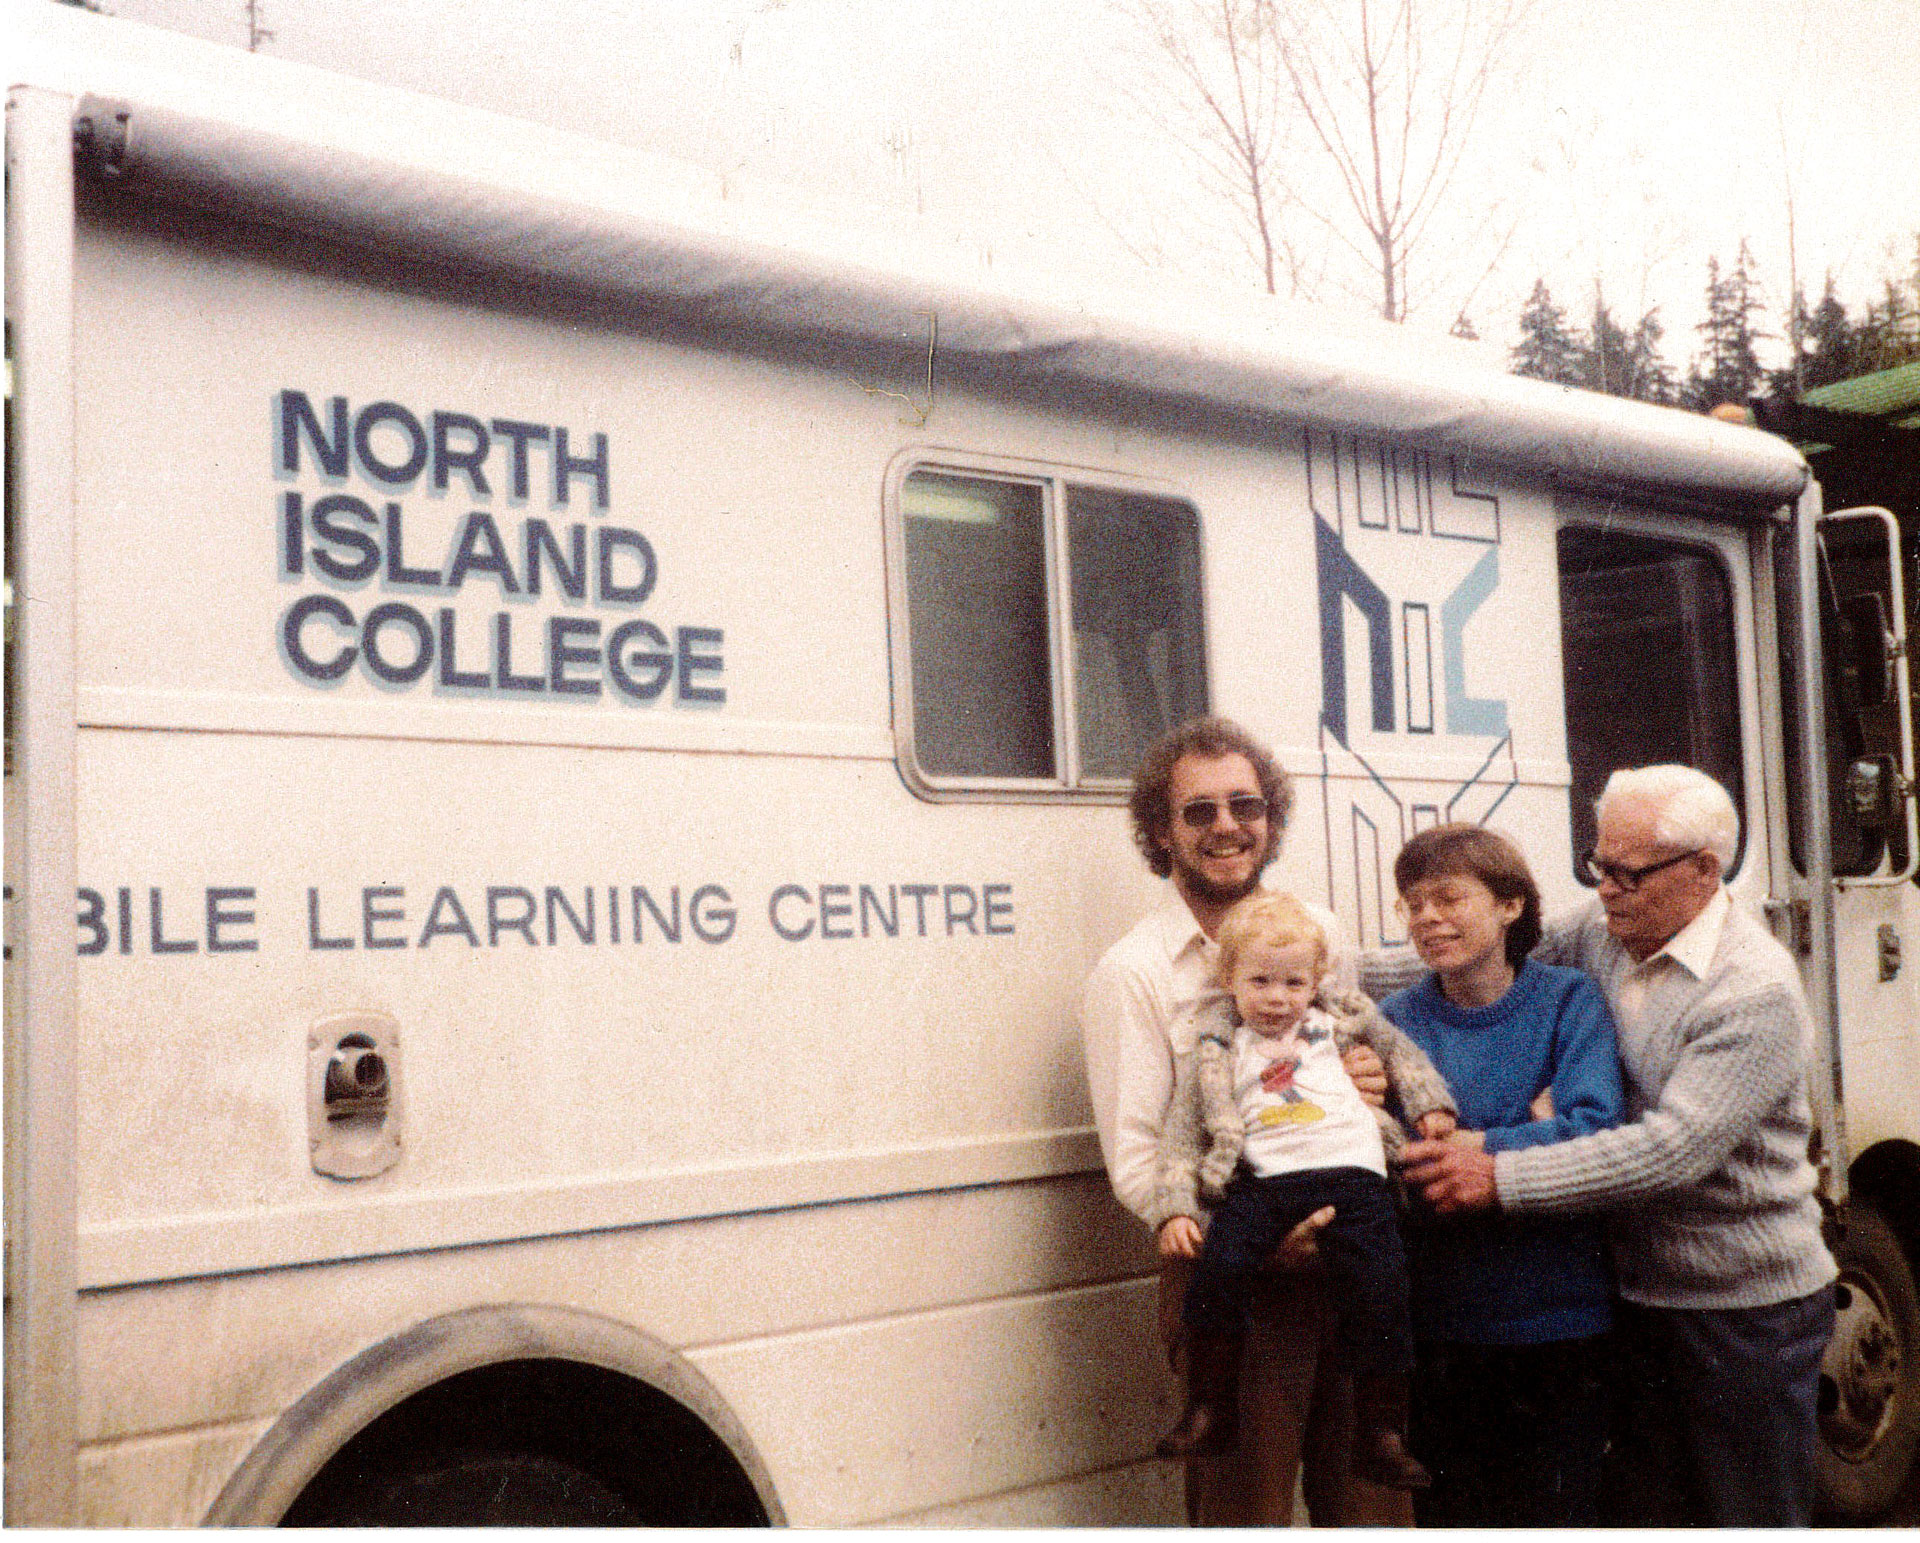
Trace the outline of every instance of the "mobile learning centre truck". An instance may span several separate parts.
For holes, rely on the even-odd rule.
[[[1899,542],[1878,514],[1827,517],[1797,453],[1757,431],[1523,382],[1388,331],[1343,334],[1290,311],[1009,281],[853,225],[746,206],[697,173],[567,135],[54,7],[8,0],[0,25],[19,41],[7,115],[8,551],[7,1503],[13,1522],[131,1524],[474,1520],[985,1523],[1177,1520],[1176,1475],[1146,1456],[1168,1413],[1147,1241],[1109,1197],[1091,1128],[1074,1011],[1086,970],[1154,897],[1124,823],[1126,777],[1152,735],[1199,709],[1227,711],[1279,748],[1300,794],[1277,879],[1333,906],[1361,944],[1396,942],[1387,868],[1403,837],[1440,819],[1486,820],[1520,839],[1556,902],[1572,902],[1595,789],[1615,765],[1689,760],[1733,789],[1748,830],[1733,887],[1799,951],[1820,1030],[1812,1076],[1846,1276],[1822,1458],[1830,1497],[1867,1515],[1895,1488],[1915,1446],[1916,972],[1900,948],[1919,933]]]

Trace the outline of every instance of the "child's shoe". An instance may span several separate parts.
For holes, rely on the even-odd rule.
[[[1352,1465],[1354,1474],[1388,1488],[1407,1490],[1430,1488],[1431,1474],[1407,1451],[1405,1435],[1409,1408],[1409,1386],[1407,1377],[1388,1375],[1357,1379],[1355,1386],[1355,1437]]]
[[[1157,1457],[1179,1460],[1231,1451],[1237,1443],[1238,1373],[1241,1345],[1237,1337],[1190,1333],[1188,1349],[1188,1402],[1179,1422],[1155,1447]]]

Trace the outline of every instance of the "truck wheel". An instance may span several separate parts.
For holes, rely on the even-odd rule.
[[[765,1526],[771,1519],[733,1451],[694,1410],[653,1387],[612,1369],[555,1358],[495,1362],[467,1369],[416,1392],[374,1418],[336,1449],[277,1518],[286,1527],[447,1526]]]
[[[343,1485],[317,1508],[308,1507],[282,1525],[318,1525],[341,1527],[637,1526],[642,1520],[616,1491],[582,1468],[552,1455],[536,1452],[452,1450],[420,1456],[397,1472],[365,1476],[358,1484]]]
[[[1886,1511],[1899,1495],[1920,1444],[1920,1306],[1912,1270],[1895,1232],[1871,1203],[1856,1199],[1848,1205],[1833,1251],[1839,1266],[1836,1330],[1822,1361],[1819,1395],[1821,1441],[1816,1458],[1822,1506],[1849,1520],[1868,1521]]]

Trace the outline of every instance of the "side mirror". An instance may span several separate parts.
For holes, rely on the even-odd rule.
[[[1855,820],[1866,829],[1886,831],[1901,818],[1901,780],[1890,756],[1872,756],[1855,760],[1848,769],[1845,786],[1848,808]]]

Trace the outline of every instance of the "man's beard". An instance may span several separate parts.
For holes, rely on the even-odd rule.
[[[1249,878],[1243,883],[1235,885],[1216,884],[1195,868],[1187,864],[1177,851],[1169,851],[1169,857],[1173,867],[1173,875],[1188,894],[1205,904],[1223,906],[1231,905],[1260,888],[1262,877],[1273,856],[1273,851],[1271,846],[1256,859]]]

